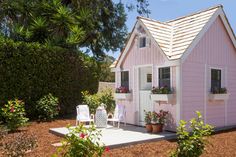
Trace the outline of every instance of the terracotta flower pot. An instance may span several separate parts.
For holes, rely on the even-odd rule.
[[[152,124],[152,130],[153,128],[152,133],[158,133],[162,132],[163,128],[163,125],[161,124]]]
[[[146,128],[147,132],[152,132],[153,128],[152,129],[152,124],[146,124]]]

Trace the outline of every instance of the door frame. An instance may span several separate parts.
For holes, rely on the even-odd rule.
[[[154,74],[153,76],[154,69],[154,65],[152,64],[147,64],[143,65],[140,65],[134,66],[134,70],[136,70],[136,76],[134,77],[138,78],[136,80],[137,91],[135,92],[137,93],[136,98],[136,110],[138,114],[137,119],[137,121],[138,125],[143,126],[145,126],[144,122],[141,122],[139,116],[140,118],[140,92],[139,94],[140,88],[140,68],[147,67],[151,67],[152,69],[152,87],[154,84],[153,85],[154,79]],[[153,103],[152,102],[152,107],[154,107]]]

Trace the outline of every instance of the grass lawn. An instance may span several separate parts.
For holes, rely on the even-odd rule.
[[[59,142],[63,139],[48,132],[49,128],[59,127],[63,127],[69,124],[74,125],[76,120],[65,119],[67,120],[57,120],[53,122],[47,122],[43,123],[31,122],[29,126],[22,128],[22,132],[26,132],[34,134],[38,140],[38,147],[31,152],[26,155],[32,157],[48,157],[52,155],[57,149],[50,144],[53,144]],[[104,156],[125,157],[134,157],[138,156],[143,157],[149,156],[150,157],[157,157],[155,156],[162,157],[169,156],[170,152],[175,149],[176,145],[176,141],[170,141],[162,140],[164,141],[146,143],[142,144],[133,145],[121,148],[113,149]],[[210,143],[207,148],[203,156],[208,157],[236,157],[236,129],[228,131],[219,133],[214,135],[209,138]],[[12,133],[14,134],[9,134],[0,141],[5,142],[18,133]],[[0,156],[4,156],[1,152]]]

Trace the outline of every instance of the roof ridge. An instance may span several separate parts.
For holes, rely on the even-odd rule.
[[[173,25],[175,24],[171,24],[171,31],[170,44],[170,51],[169,49],[170,55],[173,51],[173,41],[174,33],[174,29]]]
[[[196,12],[191,13],[187,15],[179,17],[178,18],[166,21],[165,23],[168,23],[178,20],[188,17],[198,14],[204,12],[218,8],[223,8],[223,5],[220,4],[212,7],[210,7],[206,9],[200,10]]]
[[[141,19],[139,18],[144,19],[155,22],[165,25],[171,26],[171,24],[164,22],[163,22],[149,18],[144,17],[140,16],[137,16],[137,19]]]

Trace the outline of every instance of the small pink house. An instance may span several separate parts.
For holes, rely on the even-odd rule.
[[[124,86],[130,89],[130,93],[124,94],[115,94],[116,102],[126,106],[127,116],[127,123],[138,125],[144,125],[144,110],[157,111],[162,109],[170,112],[168,119],[168,123],[165,129],[175,131],[176,127],[181,119],[188,120],[195,116],[195,111],[201,111],[205,122],[218,127],[222,127],[232,125],[236,125],[236,41],[235,36],[221,5],[212,8],[173,20],[162,22],[142,17],[138,17],[129,39],[126,44],[118,59],[111,67],[113,72],[115,72],[116,83],[116,87]],[[151,90],[153,86],[160,87],[165,85],[173,89],[172,94],[152,95]],[[227,94],[212,94],[214,89],[219,90],[224,87],[227,89]]]

